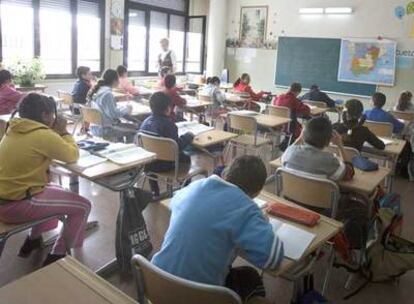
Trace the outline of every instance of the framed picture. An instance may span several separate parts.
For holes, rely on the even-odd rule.
[[[266,40],[266,36],[268,13],[268,6],[247,6],[241,7],[240,20],[240,46],[245,47],[258,48],[262,48],[264,45]]]

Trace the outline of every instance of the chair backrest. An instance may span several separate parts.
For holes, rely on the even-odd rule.
[[[2,139],[5,134],[6,130],[7,122],[1,119],[0,120],[0,140]]]
[[[58,90],[57,93],[58,97],[60,98],[62,103],[66,105],[72,105],[74,103],[72,95],[68,92],[60,90]]]
[[[284,168],[279,168],[276,172],[276,191],[278,196],[282,196],[288,199],[292,200],[305,206],[317,208],[330,209],[331,211],[331,217],[335,218],[337,210],[340,193],[339,188],[336,183],[325,178],[321,178],[301,173]]]
[[[364,126],[365,126],[373,133],[377,136],[380,137],[391,137],[393,133],[393,126],[391,123],[383,122],[369,121],[365,121]]]
[[[360,155],[359,151],[354,148],[350,147],[343,147],[345,153],[347,158],[351,160],[354,157]],[[334,145],[330,145],[325,149],[339,156],[340,154],[338,146]]]
[[[327,104],[325,102],[319,101],[303,100],[303,102],[309,105],[314,106],[321,108],[327,108]]]
[[[83,122],[98,125],[102,125],[102,113],[97,109],[92,108],[81,105],[80,108],[82,116]]]
[[[229,113],[228,116],[228,120],[229,128],[232,130],[247,134],[256,134],[257,130],[257,122],[255,118],[251,116],[233,114]]]
[[[176,142],[170,138],[166,138],[149,135],[142,132],[138,134],[138,144],[146,150],[152,152],[156,154],[158,160],[167,161],[178,161],[178,146]]]
[[[209,304],[242,304],[239,296],[229,289],[223,287],[204,284],[194,282],[174,276],[158,268],[140,255],[135,255],[132,259],[132,263],[136,277],[138,292],[138,300],[140,304],[148,303],[147,299],[153,304],[175,304],[186,303]]]
[[[272,115],[285,118],[290,118],[290,110],[288,107],[280,106],[268,105],[268,107],[267,107],[269,115]]]
[[[201,101],[208,101],[208,102],[212,101],[212,97],[208,95],[202,94],[198,94],[198,99]]]
[[[390,111],[390,112],[395,118],[410,122],[414,121],[414,112],[410,112],[396,111]]]

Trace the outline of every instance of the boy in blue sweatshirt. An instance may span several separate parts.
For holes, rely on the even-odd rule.
[[[89,67],[83,66],[79,66],[77,69],[77,73],[78,79],[75,83],[71,94],[75,103],[84,104],[86,104],[87,100],[87,97],[88,93],[92,86],[91,82],[93,78],[93,76],[91,72]]]
[[[393,115],[387,112],[382,109],[386,102],[386,97],[383,93],[377,92],[372,97],[372,101],[374,105],[373,109],[365,111],[365,115],[367,120],[371,121],[391,123],[393,126],[393,134],[397,134],[401,133],[404,128],[404,123],[395,118]]]
[[[255,269],[249,267],[237,268],[231,268],[233,261],[240,252],[254,265],[263,269],[274,269],[278,267],[284,257],[283,244],[274,233],[271,226],[259,208],[252,200],[263,188],[266,178],[266,169],[261,159],[253,156],[243,156],[235,160],[229,168],[223,179],[215,175],[192,183],[177,193],[171,201],[171,216],[170,225],[164,239],[161,250],[153,257],[152,262],[165,271],[182,278],[197,282],[221,286],[226,286],[234,290],[246,301],[249,296],[256,295],[264,296],[264,289],[260,278]]]

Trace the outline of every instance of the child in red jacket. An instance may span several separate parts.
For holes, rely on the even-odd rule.
[[[243,73],[236,81],[233,86],[235,92],[246,93],[248,93],[253,101],[260,101],[266,94],[266,92],[260,91],[259,93],[255,93],[251,87],[250,84],[250,75],[246,73]]]
[[[176,86],[176,79],[175,75],[170,74],[165,76],[164,81],[165,86],[164,93],[170,97],[171,101],[170,109],[171,107],[170,116],[173,121],[178,121],[183,120],[183,117],[178,117],[181,115],[176,115],[175,108],[180,108],[184,107],[187,103],[185,99],[181,97],[178,93],[179,89]]]
[[[301,124],[297,120],[298,117],[306,117],[310,116],[310,109],[308,106],[298,99],[298,97],[302,90],[302,87],[300,83],[293,83],[290,88],[288,92],[285,94],[280,95],[273,100],[273,105],[286,107],[290,109],[292,122],[290,124],[290,128],[289,132],[293,134],[294,138],[297,138],[301,134],[302,128]]]

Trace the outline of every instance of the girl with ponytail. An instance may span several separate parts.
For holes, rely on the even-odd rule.
[[[248,93],[253,101],[260,101],[265,95],[269,95],[270,94],[262,91],[258,92],[260,93],[255,93],[251,87],[250,84],[251,78],[250,80],[250,75],[246,73],[243,73],[236,81],[233,85],[234,90],[235,92],[244,93]]]
[[[343,123],[338,123],[334,125],[334,129],[343,136],[343,142],[345,146],[353,147],[359,151],[361,151],[365,141],[377,149],[382,150],[385,148],[384,142],[363,125],[366,119],[363,113],[364,109],[361,101],[356,99],[350,99],[345,104],[345,109],[343,113]]]
[[[123,118],[133,120],[130,116],[132,110],[132,106],[118,107],[116,100],[112,92],[112,89],[117,88],[119,84],[118,72],[112,69],[108,69],[103,74],[101,79],[97,83],[90,93],[91,103],[92,108],[98,109],[102,115],[102,121],[100,125],[91,124],[90,129],[93,135],[117,141],[121,141],[132,142],[136,134],[138,126],[132,123],[121,123],[120,119]]]

